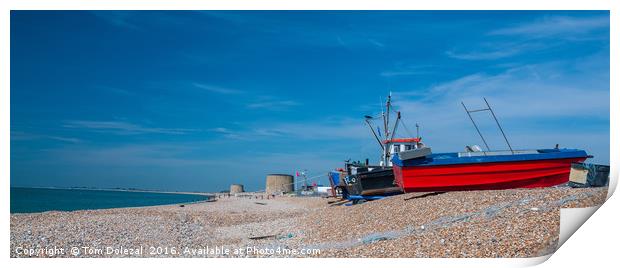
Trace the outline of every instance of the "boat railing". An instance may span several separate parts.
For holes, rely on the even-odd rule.
[[[483,156],[496,156],[505,155],[526,154],[537,154],[542,153],[538,150],[503,150],[499,151],[488,151],[466,152],[460,152],[458,153],[458,157],[464,157]]]

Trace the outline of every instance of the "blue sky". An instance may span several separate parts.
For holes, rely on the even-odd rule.
[[[395,107],[402,112],[404,121],[412,133],[419,122],[423,139],[436,152],[460,151],[468,144],[482,144],[459,102],[463,101],[473,109],[482,107],[484,96],[491,102],[514,148],[549,148],[558,143],[563,147],[584,149],[594,156],[593,162],[609,164],[609,13],[605,11],[277,11],[11,11],[11,186],[56,186],[131,187],[171,190],[220,191],[233,183],[244,183],[249,190],[262,189],[266,173],[290,173],[303,168],[311,175],[325,173],[350,158],[378,161],[378,147],[363,121],[363,115],[380,113],[380,99],[392,91]],[[506,149],[501,136],[486,113],[474,115],[493,150]],[[402,128],[398,136],[409,136]]]

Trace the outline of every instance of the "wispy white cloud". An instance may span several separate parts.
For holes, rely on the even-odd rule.
[[[192,83],[193,86],[200,89],[219,94],[228,95],[239,95],[239,98],[235,98],[235,103],[241,103],[248,109],[257,109],[276,111],[284,111],[296,106],[300,106],[302,104],[296,101],[284,99],[270,95],[261,94],[260,92],[249,91],[206,84],[200,83]]]
[[[60,141],[72,143],[79,143],[83,141],[80,139],[67,137],[53,136],[45,136],[48,138]]]
[[[498,74],[476,73],[432,86],[415,96],[395,92],[395,107],[403,113],[403,120],[410,126],[420,123],[422,127],[423,138],[433,147],[439,151],[449,151],[460,150],[467,144],[480,143],[479,139],[460,103],[462,101],[471,109],[484,108],[483,96],[488,99],[514,146],[521,148],[531,148],[535,146],[552,146],[556,140],[564,146],[582,148],[590,150],[599,157],[597,161],[608,161],[609,151],[604,149],[605,139],[599,136],[609,136],[600,130],[575,126],[572,122],[572,118],[588,118],[599,128],[605,128],[604,122],[609,121],[609,86],[608,55],[601,54],[573,60],[526,65],[512,68]],[[506,148],[490,116],[476,113],[476,118],[487,138],[492,144],[492,149],[501,149]],[[593,146],[583,142],[583,137],[599,137]]]
[[[72,121],[67,121],[63,126],[67,128],[82,129],[101,132],[124,135],[147,134],[185,134],[196,130],[191,129],[171,128],[167,128],[147,127],[131,123],[120,121],[93,121],[76,120]]]
[[[608,39],[608,32],[602,31],[609,28],[609,16],[587,17],[570,17],[548,16],[531,22],[530,22],[499,29],[488,32],[487,36],[491,38],[496,37],[511,38],[511,41],[500,40],[490,41],[484,43],[476,44],[474,48],[469,50],[465,49],[452,49],[445,52],[448,57],[464,60],[495,60],[514,56],[533,51],[538,51],[552,49],[568,42],[597,40]]]
[[[224,138],[226,139],[235,140],[245,140],[249,139],[243,135],[244,134],[228,128],[220,127],[216,127],[208,130],[212,132],[218,134]]]
[[[220,135],[221,137],[229,140],[250,141],[266,140],[271,139],[275,137],[285,137],[290,133],[279,131],[278,129],[256,128],[246,129],[248,128],[232,129],[220,127],[216,128],[210,129],[210,131]]]
[[[135,144],[120,144],[103,147],[92,145],[76,146],[69,148],[63,148],[46,150],[47,153],[53,156],[47,159],[58,159],[58,161],[67,161],[76,165],[80,165],[84,164],[91,165],[102,165],[106,166],[127,167],[149,166],[161,168],[162,167],[168,167],[198,165],[203,165],[214,166],[222,163],[216,159],[209,159],[190,157],[186,155],[198,149],[199,144],[168,143],[162,142],[159,143]]]
[[[302,105],[300,103],[292,100],[269,100],[267,101],[259,101],[250,103],[245,107],[252,109],[259,109],[280,110],[285,110],[291,107]]]
[[[482,43],[477,45],[476,49],[468,51],[460,51],[455,49],[447,51],[445,54],[450,57],[453,58],[465,60],[492,60],[511,57],[529,51],[548,49],[561,44],[556,41],[548,41],[544,42],[540,41],[527,40],[525,41],[511,41],[507,42],[503,41],[489,42]]]
[[[366,131],[361,115],[359,119],[350,118],[332,119],[323,119],[304,122],[287,122],[271,124],[267,124],[263,126],[255,128],[253,132],[260,133],[268,133],[274,135],[283,136],[296,139],[315,140],[331,140],[354,139],[360,139],[369,138],[370,132]]]
[[[211,129],[211,131],[212,131],[220,133],[230,133],[230,130],[226,128],[221,127],[215,128]]]
[[[221,94],[244,94],[245,92],[241,90],[223,87],[199,83],[192,83],[193,86],[211,92]]]
[[[315,22],[303,20],[298,20],[294,23],[285,23],[276,16],[269,16],[261,12],[247,12],[245,13],[233,11],[201,11],[200,13],[210,18],[246,29],[261,33],[259,38],[278,38],[278,43],[283,44],[299,46],[307,45],[325,47],[342,47],[349,48],[372,47],[380,49],[386,47],[385,36],[386,29],[380,28],[376,28],[370,29],[366,27],[362,29],[355,29],[353,24],[347,23],[332,24],[329,28],[321,27]]]
[[[133,11],[119,11],[101,10],[99,11],[91,11],[91,13],[109,23],[115,26],[135,30],[140,30],[140,27],[139,27],[131,21],[133,16]]]
[[[493,60],[497,59],[504,58],[516,55],[520,53],[526,49],[526,47],[521,46],[519,47],[499,47],[494,50],[479,51],[457,52],[453,50],[444,53],[448,56],[452,58],[464,60]]]
[[[269,142],[274,141],[299,142],[297,143],[312,142],[319,140],[324,141],[335,141],[345,139],[357,140],[370,137],[369,133],[362,131],[366,127],[361,118],[321,118],[316,120],[294,121],[271,121],[251,122],[234,124],[229,127],[217,127],[208,130],[216,134],[220,137],[232,140]]]
[[[27,140],[31,140],[44,139],[55,140],[70,143],[79,143],[83,142],[82,140],[77,138],[60,136],[50,135],[37,134],[18,131],[11,131],[11,140],[16,141]]]
[[[379,74],[384,77],[409,76],[416,75],[424,75],[432,73],[435,71],[436,66],[428,65],[415,65],[413,66],[409,66],[397,68],[383,71]]]
[[[244,24],[259,21],[264,19],[259,16],[251,16],[254,15],[250,13],[242,14],[235,12],[230,11],[214,10],[203,10],[201,11],[196,11],[197,13],[202,14],[209,17],[228,22],[238,24]]]
[[[156,26],[157,27],[174,25],[179,26],[190,23],[189,16],[182,16],[175,14],[175,12],[150,11],[122,10],[98,10],[96,11],[90,11],[90,13],[111,25],[121,28],[132,30],[150,30],[149,28]]]
[[[380,48],[384,48],[385,46],[385,44],[374,39],[370,38],[369,37],[368,41],[375,46]]]
[[[315,120],[298,122],[263,122],[244,125],[235,130],[221,127],[210,130],[220,134],[224,137],[229,137],[244,140],[267,140],[276,138],[302,141],[331,140],[333,141],[346,139],[355,140],[368,139],[372,137],[361,116],[358,118],[324,118]]]
[[[402,71],[384,71],[380,73],[381,76],[386,77],[404,76],[419,75],[428,74],[428,72],[421,71],[417,71],[409,70],[408,71],[404,70]]]
[[[107,91],[112,93],[120,95],[131,96],[136,95],[134,92],[126,89],[116,87],[104,86],[98,85],[100,86],[94,86],[94,88],[101,90]]]
[[[336,34],[336,40],[339,45],[343,47],[347,47],[347,44],[345,43],[340,35]]]
[[[550,16],[548,16],[541,19],[527,23],[515,25],[511,27],[503,28],[492,31],[488,34],[493,35],[521,35],[529,37],[535,37],[539,38],[544,37],[556,37],[559,35],[573,35],[587,33],[596,30],[607,28],[609,27],[609,16],[585,17]]]
[[[149,187],[157,188],[158,183],[170,189],[169,181],[177,182],[187,180],[188,184],[179,183],[181,189],[196,191],[201,185],[206,190],[212,190],[218,187],[227,188],[233,179],[237,183],[242,183],[254,190],[262,189],[256,181],[264,179],[264,174],[275,173],[284,173],[293,174],[295,170],[308,169],[312,175],[322,175],[332,168],[339,166],[344,159],[343,155],[335,155],[330,151],[325,151],[315,147],[312,152],[295,149],[267,152],[252,151],[252,146],[248,146],[249,150],[221,150],[216,153],[206,154],[202,149],[211,147],[209,143],[199,142],[159,142],[142,144],[122,144],[102,147],[91,144],[75,145],[68,147],[50,149],[41,151],[33,161],[40,161],[46,164],[67,166],[68,170],[79,170],[80,177],[72,179],[77,183],[85,177],[97,178],[102,177],[101,170],[108,170],[105,174],[106,180],[103,186],[110,187],[124,187],[137,185],[142,188]],[[239,163],[243,163],[243,168],[239,168]],[[151,171],[145,174],[145,168]]]

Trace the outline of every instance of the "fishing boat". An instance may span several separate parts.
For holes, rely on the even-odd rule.
[[[576,149],[540,149],[538,150],[481,152],[475,153],[468,152],[460,153],[440,153],[412,159],[404,160],[399,159],[398,155],[393,158],[395,179],[398,185],[405,192],[455,191],[466,190],[489,190],[521,188],[548,187],[568,182],[572,163],[582,163],[588,156],[585,151]]]
[[[345,177],[339,181],[339,186],[343,193],[343,196],[355,197],[365,199],[372,199],[373,196],[384,196],[398,194],[402,193],[402,189],[396,184],[392,166],[392,158],[401,151],[406,151],[414,149],[418,149],[423,146],[418,130],[418,136],[413,138],[396,138],[396,133],[400,125],[406,127],[401,119],[401,113],[393,111],[391,96],[390,93],[385,104],[385,108],[379,116],[365,116],[365,122],[369,127],[381,150],[381,157],[378,165],[369,165],[368,158],[365,163],[359,162],[350,163],[346,160],[344,169]],[[375,127],[371,121],[375,119],[382,119],[383,123],[383,131],[381,131],[381,127],[377,126],[375,132]],[[390,113],[395,113],[396,119],[392,126],[390,123]]]
[[[418,149],[392,157],[393,168],[396,182],[404,192],[454,191],[467,190],[489,190],[521,188],[548,187],[568,182],[572,163],[581,163],[591,157],[584,150],[576,149],[561,149],[557,147],[552,149],[520,150],[513,150],[491,107],[485,99],[487,109],[469,110],[463,105],[486,147],[487,151],[480,150],[478,146],[466,146],[466,152],[454,153],[431,153],[430,149],[420,153]],[[491,151],[471,115],[473,112],[490,111],[507,143],[510,150],[496,151]]]
[[[401,188],[396,185],[392,167],[374,166],[368,166],[348,165],[348,172],[343,181],[343,185],[346,189],[346,193],[350,196],[365,196],[388,195],[402,193]]]

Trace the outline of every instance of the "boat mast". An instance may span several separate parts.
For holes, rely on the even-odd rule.
[[[483,98],[487,106],[487,108],[474,110],[468,110],[464,103],[462,102],[461,102],[463,106],[474,126],[484,143],[488,151],[490,151],[490,149],[486,141],[480,131],[471,114],[472,113],[485,111],[489,111],[490,112],[505,140],[512,154],[514,154],[514,151],[511,146],[498,120],[488,102],[485,98]]]
[[[486,104],[494,119],[506,142],[512,154],[514,154],[514,152],[503,130],[498,120],[495,115],[486,98],[483,98]]]
[[[381,141],[382,151],[382,155],[380,163],[382,167],[386,165],[387,146],[388,145],[382,142]],[[384,128],[384,135],[387,128],[387,126],[386,114],[383,109],[383,107],[381,107],[382,112],[382,116]],[[388,114],[387,114],[388,117],[390,115]],[[383,105],[382,102],[381,105]],[[380,99],[382,99],[381,97]]]
[[[471,117],[471,113],[480,111],[482,110],[476,110],[472,111],[468,110],[464,103],[465,102],[461,102],[465,110],[474,126],[476,130],[481,138],[487,149],[487,151],[490,151],[490,149],[486,141],[480,131],[472,116]]]
[[[389,160],[390,150],[390,137],[389,126],[389,122],[391,103],[391,92],[390,92],[387,99],[386,104],[386,115],[384,118],[384,136],[386,140],[384,143],[384,148],[383,161],[382,166],[384,167],[388,165],[387,162]]]
[[[392,130],[391,135],[389,139],[390,140],[392,140],[394,137],[397,130],[398,125],[400,121],[401,117],[400,111],[397,112],[397,117]]]
[[[384,131],[385,133],[385,138],[388,139],[389,137],[389,119],[390,115],[391,99],[391,91],[390,94],[388,96],[386,104],[386,113],[387,115],[384,123],[385,127]]]
[[[388,166],[388,162],[390,154],[390,149],[389,147],[392,142],[391,142],[394,137],[398,127],[398,125],[401,121],[401,116],[400,112],[397,112],[397,118],[395,122],[391,132],[390,131],[389,121],[391,108],[391,92],[390,92],[386,101],[385,106],[385,112],[383,108],[383,103],[381,106],[382,111],[381,116],[383,120],[383,124],[384,128],[383,132],[384,138],[383,140],[380,139],[381,131],[379,130],[375,131],[370,120],[375,119],[371,116],[365,115],[365,121],[382,149],[381,164],[382,167]]]

